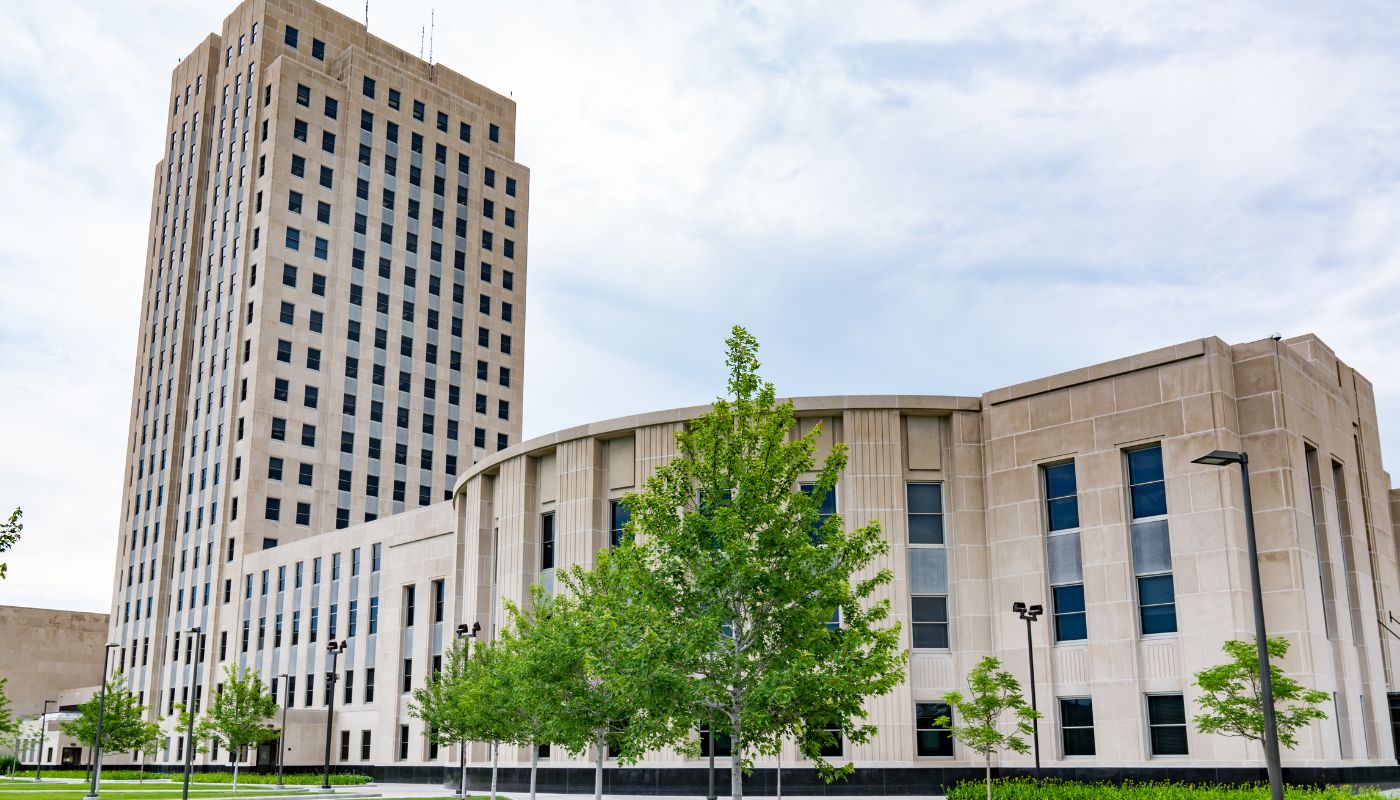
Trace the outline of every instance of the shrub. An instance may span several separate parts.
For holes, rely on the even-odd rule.
[[[992,800],[1269,800],[1270,792],[1267,784],[1216,785],[1192,784],[1165,781],[1121,784],[1068,782],[1051,779],[1038,782],[1030,778],[996,779],[992,784]],[[1324,788],[1306,787],[1287,787],[1286,794],[1290,800],[1353,800],[1357,797],[1380,800],[1381,796],[1377,789],[1366,787],[1333,786]],[[981,781],[960,783],[947,792],[947,800],[983,800],[985,789]]]

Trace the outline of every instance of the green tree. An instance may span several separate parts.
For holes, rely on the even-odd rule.
[[[1202,711],[1193,718],[1198,731],[1248,739],[1262,743],[1264,730],[1263,705],[1260,689],[1256,638],[1249,641],[1229,640],[1221,648],[1230,657],[1227,662],[1196,673],[1194,683],[1204,693],[1196,700]],[[1327,713],[1318,706],[1330,699],[1327,691],[1307,689],[1296,680],[1283,673],[1278,664],[1287,654],[1291,643],[1286,637],[1274,637],[1267,640],[1278,741],[1290,750],[1296,746],[1295,732],[1313,721],[1327,719]]]
[[[595,761],[595,798],[601,798],[604,758],[614,756],[621,765],[635,763],[644,753],[666,742],[677,740],[684,731],[676,700],[683,697],[689,677],[666,623],[640,593],[646,566],[630,547],[598,553],[591,571],[575,565],[558,573],[561,591],[553,597],[537,586],[532,591],[532,614],[512,613],[515,632],[537,653],[553,653],[555,660],[546,677],[528,685],[550,685],[541,705],[550,712],[542,727],[550,740],[576,756],[592,749]]]
[[[984,757],[987,799],[991,798],[991,757],[1004,749],[1023,754],[1029,752],[1030,746],[1023,737],[1032,735],[1032,721],[1041,716],[1028,705],[1022,695],[1020,682],[1009,672],[1002,670],[1000,660],[986,655],[968,675],[969,696],[965,699],[960,692],[948,692],[944,698],[962,724],[950,725],[952,735],[970,749]],[[1011,732],[1003,734],[1001,716],[1008,711],[1012,712]],[[939,718],[937,725],[948,725],[946,718]]]
[[[22,516],[22,509],[17,507],[5,522],[0,522],[0,553],[7,551],[17,543],[20,538],[23,529]],[[7,572],[7,566],[6,562],[0,562],[0,579],[5,579]]]
[[[410,715],[424,722],[425,737],[439,746],[458,745],[464,749],[473,732],[464,702],[467,690],[468,644],[461,639],[449,646],[443,657],[443,668],[430,676],[426,684],[414,690],[408,711]]]
[[[522,610],[510,601],[505,602],[513,622],[503,633],[500,640],[500,657],[496,664],[495,673],[502,706],[512,723],[510,732],[511,743],[531,748],[530,799],[535,800],[539,745],[555,743],[552,728],[556,704],[560,699],[555,691],[562,684],[563,676],[558,673],[561,665],[555,654],[545,648],[543,638],[530,635],[536,615],[541,612],[548,613],[550,595],[537,585],[532,588],[532,601],[527,609]]]
[[[20,723],[19,719],[14,716],[11,703],[6,693],[5,688],[8,678],[0,678],[0,737],[6,737],[18,731]]]
[[[731,773],[732,796],[742,798],[741,772],[751,767],[752,753],[776,753],[784,736],[793,735],[825,780],[835,780],[853,768],[831,766],[819,754],[830,728],[854,743],[867,742],[877,729],[866,722],[865,699],[890,692],[903,678],[907,654],[899,648],[898,625],[889,623],[890,602],[872,598],[892,578],[889,569],[869,569],[889,548],[876,521],[848,531],[839,515],[822,516],[821,507],[848,462],[845,447],[838,442],[820,465],[815,460],[818,430],[793,437],[796,420],[792,402],[777,402],[775,387],[758,376],[757,341],[740,326],[727,339],[728,394],[677,434],[678,459],[659,468],[640,493],[627,498],[650,604],[667,616],[664,625],[680,643],[681,671],[694,676],[684,692],[690,730],[714,717],[727,723],[734,755]]]
[[[498,655],[496,646],[488,641],[471,645],[464,641],[457,641],[449,648],[444,658],[444,668],[430,678],[427,684],[414,691],[408,714],[424,721],[426,737],[440,745],[457,744],[464,747],[466,742],[475,741],[491,743],[493,752],[492,797],[495,793],[498,745],[510,740],[511,720],[507,711],[502,705],[496,663]]]
[[[267,723],[281,708],[256,671],[247,670],[241,676],[233,664],[225,665],[225,678],[222,691],[216,694],[206,713],[198,718],[195,725],[195,737],[198,752],[205,752],[204,742],[212,742],[227,749],[234,757],[233,790],[237,791],[239,764],[245,748],[275,739],[280,735],[280,728]],[[182,704],[177,704],[182,730],[188,723],[187,711]]]
[[[102,712],[102,747],[105,752],[126,752],[139,750],[160,734],[160,720],[150,721],[145,719],[146,709],[131,690],[120,672],[110,677],[105,689],[105,700],[101,700],[96,693],[88,700],[78,706],[78,717],[60,723],[62,731],[90,748],[94,746],[100,705]]]

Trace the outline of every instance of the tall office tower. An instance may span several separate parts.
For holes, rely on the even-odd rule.
[[[222,659],[238,600],[252,588],[238,569],[243,555],[450,498],[454,478],[482,456],[519,440],[529,171],[514,160],[514,101],[369,35],[364,25],[308,0],[247,0],[174,68],[162,158],[155,171],[110,633],[128,680],[161,715],[188,697],[188,685],[214,686],[210,667]],[[194,658],[194,627],[209,634],[205,652]]]

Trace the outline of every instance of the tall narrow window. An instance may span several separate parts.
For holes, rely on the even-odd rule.
[[[1146,696],[1151,756],[1188,755],[1186,719],[1183,696],[1179,694],[1161,694]]]
[[[1143,635],[1177,632],[1177,622],[1162,454],[1160,445],[1126,451],[1131,519],[1131,547],[1138,592],[1140,629]]]
[[[809,537],[813,543],[819,543],[821,528],[831,516],[835,515],[837,511],[837,500],[835,487],[823,496],[819,510],[819,515],[809,533]],[[816,491],[816,483],[800,483],[799,488],[804,494],[811,495]]]
[[[1092,699],[1084,696],[1079,698],[1060,698],[1059,702],[1062,754],[1067,757],[1074,756],[1095,756],[1095,745],[1093,721]]]
[[[1358,577],[1352,547],[1352,528],[1345,470],[1341,462],[1333,461],[1332,466],[1334,497],[1339,527],[1339,537],[1341,544],[1342,564],[1347,606],[1352,626],[1353,642],[1364,642],[1364,632],[1361,618],[1358,613],[1360,606],[1360,597],[1358,591]]]
[[[540,568],[542,572],[553,569],[555,565],[555,554],[554,550],[555,542],[554,512],[547,512],[540,515]]]
[[[909,588],[911,599],[911,628],[912,646],[917,649],[945,649],[949,647],[948,578],[947,554],[943,525],[942,483],[908,483],[906,487],[906,514],[908,530]]]
[[[1087,639],[1087,634],[1080,541],[1075,463],[1071,462],[1042,467],[1042,476],[1045,495],[1045,516],[1047,528],[1047,563],[1051,590],[1056,641],[1073,641]]]
[[[626,526],[630,519],[630,511],[618,498],[610,501],[610,546],[617,547],[624,539]]]
[[[416,594],[416,586],[412,585],[404,586],[404,628],[413,627],[414,623]]]
[[[1320,592],[1322,598],[1324,631],[1327,639],[1334,639],[1336,635],[1335,612],[1335,586],[1330,544],[1323,514],[1324,507],[1318,453],[1315,447],[1305,444],[1305,461],[1310,490],[1310,509],[1312,518]]]
[[[445,580],[440,579],[432,581],[431,585],[433,600],[433,623],[444,623],[445,615]]]

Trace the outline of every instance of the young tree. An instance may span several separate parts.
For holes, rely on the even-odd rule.
[[[0,678],[0,737],[5,737],[19,730],[19,720],[13,715],[11,703],[6,693],[5,688],[8,678]]]
[[[490,642],[478,642],[473,645],[461,640],[451,646],[445,656],[443,670],[431,677],[427,685],[414,691],[408,714],[424,721],[427,736],[440,745],[456,743],[464,747],[469,740],[492,744],[493,758],[491,795],[495,798],[497,770],[497,748],[501,742],[509,741],[512,721],[502,703],[496,664],[498,646]]]
[[[0,522],[0,553],[7,551],[17,543],[21,535],[24,526],[21,520],[22,516],[22,509],[18,507],[11,514],[7,521]],[[7,564],[0,561],[0,579],[5,579],[7,571]]]
[[[906,655],[898,646],[898,624],[888,624],[889,600],[871,600],[876,590],[890,581],[890,570],[868,570],[889,548],[876,522],[846,531],[839,514],[822,515],[822,500],[834,489],[847,461],[846,448],[838,442],[820,465],[814,460],[818,430],[794,438],[795,415],[792,402],[777,402],[774,386],[759,378],[756,339],[737,326],[727,341],[728,394],[676,435],[679,457],[656,471],[641,493],[627,498],[650,603],[666,616],[663,628],[681,643],[682,671],[695,676],[686,693],[689,729],[718,716],[729,729],[734,756],[731,771],[732,798],[742,798],[742,772],[751,767],[751,754],[776,752],[784,736],[794,735],[828,782],[850,771],[829,765],[819,754],[828,727],[856,744],[869,740],[876,728],[865,723],[865,699],[890,692],[903,678]],[[801,482],[813,483],[810,493],[801,489]]]
[[[539,746],[554,743],[551,728],[559,699],[555,690],[562,685],[563,677],[558,674],[559,663],[554,654],[543,647],[542,637],[527,635],[533,629],[536,614],[549,612],[549,595],[537,585],[532,587],[532,603],[523,610],[510,601],[505,602],[513,623],[503,632],[500,642],[500,652],[495,671],[501,704],[511,722],[511,743],[531,748],[530,800],[535,800]]]
[[[433,742],[441,746],[457,745],[464,748],[474,732],[470,715],[465,706],[466,694],[468,690],[468,672],[469,643],[460,639],[450,645],[444,655],[442,669],[431,675],[427,683],[413,691],[408,714],[424,722],[425,735]],[[463,761],[463,788],[465,766]]]
[[[198,718],[195,727],[195,736],[198,752],[205,752],[204,742],[214,742],[228,750],[234,756],[233,791],[237,791],[239,763],[244,749],[277,738],[281,729],[266,722],[281,709],[257,672],[248,669],[241,676],[233,664],[225,666],[225,679],[222,692],[216,693],[206,713]],[[186,711],[182,705],[177,705],[180,710],[181,728],[187,724]]]
[[[100,699],[97,693],[78,707],[78,717],[61,723],[62,731],[90,748],[95,745],[99,708],[102,713],[102,747],[105,752],[125,752],[138,750],[160,734],[160,720],[150,721],[144,719],[146,709],[138,702],[138,698],[129,688],[121,672],[110,677],[105,690],[105,699]]]
[[[1022,737],[1032,735],[1032,721],[1041,716],[1027,704],[1021,693],[1021,685],[1012,674],[1001,669],[1000,660],[988,655],[976,665],[968,675],[969,697],[965,699],[960,692],[948,692],[944,700],[952,707],[962,724],[950,725],[952,735],[970,749],[984,757],[987,799],[991,799],[991,760],[993,755],[1005,749],[1024,754],[1030,751],[1030,746]],[[1005,711],[1012,711],[1012,732],[1003,734],[1001,718]],[[939,724],[948,724],[945,718],[939,720]]]
[[[541,707],[550,713],[543,726],[550,740],[576,756],[593,749],[595,764],[595,800],[601,798],[604,758],[614,756],[621,765],[634,763],[647,751],[684,733],[676,701],[683,697],[690,677],[663,620],[640,592],[646,567],[630,546],[598,553],[592,571],[575,565],[558,573],[562,591],[552,597],[537,586],[532,593],[532,614],[514,614],[515,634],[537,653],[552,654],[554,662],[529,685],[550,687]]]
[[[1193,718],[1200,733],[1213,733],[1263,742],[1264,722],[1256,638],[1247,642],[1235,640],[1226,641],[1221,648],[1230,657],[1226,663],[1197,672],[1193,683],[1204,692],[1196,701],[1204,711]],[[1326,691],[1307,689],[1296,680],[1284,674],[1277,664],[1286,656],[1291,643],[1285,636],[1267,639],[1276,726],[1280,743],[1290,749],[1296,747],[1295,732],[1315,720],[1327,719],[1327,714],[1319,706],[1330,698]]]

